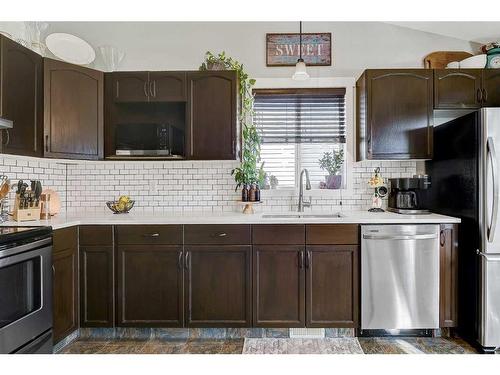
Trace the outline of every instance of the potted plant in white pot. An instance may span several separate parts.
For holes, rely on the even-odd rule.
[[[329,173],[325,177],[326,182],[325,184],[327,189],[340,189],[342,185],[342,175],[340,174],[344,161],[344,149],[339,149],[341,150],[330,152],[325,152],[323,156],[319,161],[319,165],[321,169],[326,171]]]

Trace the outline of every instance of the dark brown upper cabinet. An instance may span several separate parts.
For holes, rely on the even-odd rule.
[[[252,247],[248,245],[186,245],[185,250],[185,297],[186,323],[187,327],[250,327],[252,323],[251,294],[251,257]]]
[[[482,104],[482,69],[438,69],[434,71],[434,108],[439,109],[459,109],[480,108]]]
[[[150,102],[184,102],[187,98],[186,72],[149,72],[150,92]]]
[[[357,92],[357,160],[418,159],[432,159],[433,144],[432,140],[433,128],[433,71],[424,69],[371,69],[365,71],[356,84]]]
[[[193,159],[218,160],[232,160],[236,159],[238,137],[237,132],[237,73],[233,71],[202,71],[188,73],[188,113],[187,140],[188,158]]]
[[[500,107],[500,69],[483,69],[483,107]]]
[[[186,72],[118,72],[112,73],[113,91],[113,101],[116,103],[132,103],[155,102],[181,102],[186,101],[187,96],[186,77]]]
[[[0,36],[0,116],[14,122],[13,128],[1,131],[2,135],[2,152],[30,156],[43,156],[43,60],[41,56],[4,36]]]
[[[148,72],[116,72],[109,74],[112,78],[113,102],[117,103],[138,102],[147,102],[149,97],[149,87]]]
[[[44,60],[44,156],[58,158],[81,159],[98,159],[103,157],[103,73],[98,71],[51,59]]]
[[[54,343],[58,342],[78,328],[78,248],[77,227],[72,227],[55,230],[53,236],[53,254],[52,258],[53,264],[53,327]]]

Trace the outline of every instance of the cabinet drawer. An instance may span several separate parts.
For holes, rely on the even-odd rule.
[[[228,244],[232,244],[236,245],[241,244],[251,244],[251,225],[230,225],[224,224],[222,225],[185,225],[185,243],[193,245]]]
[[[305,244],[305,225],[297,224],[281,225],[283,224],[262,224],[262,225],[253,225],[253,244],[264,244],[268,245],[277,244]]]
[[[55,230],[53,234],[53,252],[60,252],[69,249],[76,249],[78,244],[77,238],[77,226],[59,229]]]
[[[316,225],[306,225],[306,243],[318,245],[327,244],[359,244],[359,226],[355,224],[320,224]]]
[[[116,239],[118,244],[182,244],[182,225],[120,225],[116,227]]]
[[[113,245],[113,227],[108,225],[86,225],[79,227],[79,235],[80,245],[84,246],[105,245]]]

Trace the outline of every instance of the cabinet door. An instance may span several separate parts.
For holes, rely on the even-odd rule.
[[[253,292],[254,300],[253,304],[254,312],[254,326],[259,327],[305,327],[305,274],[304,269],[305,255],[304,246],[296,245],[260,245],[254,247],[253,256],[254,278]]]
[[[117,247],[117,326],[143,326],[182,327],[183,323],[182,288],[182,246],[140,245],[125,245]]]
[[[58,342],[74,331],[78,328],[78,268],[76,228],[74,227],[54,231],[53,256],[53,327],[54,343]]]
[[[434,107],[437,109],[475,108],[480,108],[482,97],[481,89],[482,69],[438,69],[434,71]]]
[[[188,108],[188,156],[193,159],[217,160],[236,159],[237,127],[236,109],[237,111],[237,82],[236,73],[232,71],[220,71],[216,72],[194,72],[188,74],[188,89],[189,95]]]
[[[440,327],[456,327],[458,324],[457,316],[458,306],[458,224],[442,224],[440,234]]]
[[[81,327],[114,327],[114,254],[112,246],[80,246],[80,309]]]
[[[0,69],[0,116],[14,122],[13,129],[3,130],[3,152],[13,154],[32,156],[42,156],[43,152],[43,82],[42,57],[36,53],[3,36],[0,36],[0,54],[1,58]]]
[[[433,110],[433,70],[415,69],[417,70],[403,69],[401,70],[367,70],[367,106],[368,118],[366,139],[367,159],[425,159],[432,158]]]
[[[483,107],[500,107],[500,69],[483,69]]]
[[[185,251],[185,265],[187,269],[185,273],[185,283],[186,321],[188,327],[251,327],[251,246],[227,245],[212,246],[186,246]]]
[[[138,102],[148,102],[150,97],[149,77],[148,72],[120,72],[118,73],[112,73],[113,99],[115,103]]]
[[[45,150],[44,157],[60,157],[74,159],[97,159],[103,157],[103,73],[90,69],[50,59],[45,59],[44,68],[44,109]]]
[[[311,327],[342,327],[357,328],[359,320],[359,272],[358,258],[359,248],[355,245],[320,245],[316,246],[308,246],[306,256],[306,326]]]
[[[149,75],[150,102],[182,102],[187,100],[187,95],[186,72],[150,72]]]

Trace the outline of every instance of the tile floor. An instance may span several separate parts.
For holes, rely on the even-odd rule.
[[[165,340],[110,340],[106,341],[92,340],[77,340],[64,348],[58,353],[67,354],[243,354],[364,354],[473,354],[477,351],[461,339],[453,338],[416,338],[340,338],[306,339],[264,338],[230,339],[221,340],[207,339]]]

